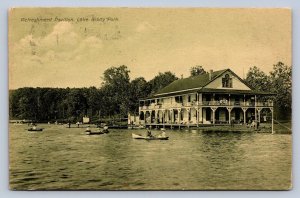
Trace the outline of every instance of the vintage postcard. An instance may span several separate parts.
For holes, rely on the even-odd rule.
[[[288,190],[292,188],[292,91],[291,10],[284,8],[268,9],[246,8],[92,8],[10,8],[9,13],[9,157],[9,181],[11,190]]]

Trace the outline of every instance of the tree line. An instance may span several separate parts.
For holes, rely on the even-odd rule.
[[[81,121],[83,116],[87,116],[90,117],[92,122],[99,122],[100,119],[114,119],[127,117],[128,113],[134,114],[138,114],[139,99],[147,97],[165,86],[178,79],[171,71],[160,73],[149,81],[146,81],[144,77],[140,77],[130,80],[129,74],[130,72],[127,66],[123,65],[118,67],[112,67],[104,71],[102,78],[103,82],[100,88],[93,87],[85,88],[39,88],[26,87],[9,91],[9,105],[10,119],[20,119],[33,120],[37,122],[59,121],[60,122],[74,122]]]
[[[123,118],[127,116],[128,112],[132,114],[138,114],[139,99],[148,97],[172,82],[178,79],[176,75],[169,71],[162,73],[158,73],[153,79],[146,81],[144,77],[138,77],[132,80],[129,77],[130,72],[127,66],[123,65],[118,67],[111,67],[104,71],[102,78],[103,83],[100,88],[93,87],[85,88],[36,88],[26,87],[9,91],[9,103],[10,119],[22,119],[33,120],[39,122],[57,121],[64,122],[74,122],[81,121],[83,116],[87,116],[91,118],[93,122],[97,122],[101,119],[110,118]],[[275,115],[281,119],[290,119],[292,98],[291,97],[291,67],[279,62],[273,66],[273,70],[267,75],[256,66],[251,67],[248,72],[245,80],[253,87],[261,91],[275,92],[277,95],[273,97],[275,108]],[[195,66],[190,68],[190,75],[193,76],[207,73],[202,66]]]

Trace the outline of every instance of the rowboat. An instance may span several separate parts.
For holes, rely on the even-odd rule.
[[[86,135],[100,135],[105,133],[102,131],[86,131]]]
[[[43,131],[43,128],[34,128],[36,129],[32,128],[29,128],[28,131]]]
[[[152,140],[168,140],[169,137],[157,136],[149,136],[151,137],[147,136],[144,136],[137,134],[132,133],[132,137],[133,139],[137,139]]]
[[[86,132],[86,135],[99,135],[107,133],[109,133],[108,127],[104,127],[104,128],[97,131],[93,131],[89,129],[88,129],[84,132]]]

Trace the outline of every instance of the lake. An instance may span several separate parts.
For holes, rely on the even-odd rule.
[[[166,141],[149,141],[132,139],[131,132],[145,134],[146,130],[129,130],[111,129],[109,134],[89,136],[84,133],[85,128],[67,128],[61,125],[38,125],[46,129],[42,132],[27,132],[27,125],[11,125],[9,137],[10,145],[9,151],[10,159],[10,188],[17,190],[137,190],[180,190],[241,189],[258,190],[262,189],[277,190],[290,188],[291,179],[292,135],[288,134],[279,134],[244,132],[225,132],[194,130],[167,130],[166,132],[170,139]],[[153,135],[160,132],[153,129]]]

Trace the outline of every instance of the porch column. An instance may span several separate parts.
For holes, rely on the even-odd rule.
[[[147,112],[149,112],[150,118],[151,116],[151,115],[150,111],[148,111],[146,111],[145,116],[145,123],[148,124],[148,119],[146,115],[147,115]]]
[[[273,112],[273,108],[270,108],[272,116],[272,134],[274,134],[275,133],[274,128],[274,123]]]
[[[181,109],[178,109],[178,120],[179,128],[180,130],[181,120]]]
[[[257,108],[258,114],[258,121],[260,124],[260,113],[262,109],[263,108]]]
[[[191,113],[191,109],[189,107],[187,110],[188,122],[187,124],[189,129],[190,126],[190,121]]]
[[[246,112],[248,108],[242,108],[244,115],[244,124],[246,124]]]
[[[166,120],[169,125],[170,123],[170,113],[169,109],[166,109],[166,116],[167,116]]]
[[[162,117],[163,129],[165,125],[165,110],[162,110]]]
[[[202,125],[203,123],[203,114],[202,110],[203,112],[202,108],[203,110],[202,106],[198,108],[198,124],[200,120],[201,122],[202,120]]]
[[[154,123],[157,123],[158,115],[159,114],[158,110],[155,110],[155,119]]]
[[[257,123],[257,107],[256,94],[255,97],[255,120]]]
[[[196,94],[197,99],[196,97],[197,101],[196,99],[197,105],[196,109],[195,107],[197,114],[196,112],[197,120],[196,118],[197,126],[198,129],[199,125],[199,93]]]
[[[231,112],[232,108],[228,107],[227,108],[227,109],[229,113],[229,124],[231,124]]]
[[[243,98],[244,106],[246,106],[245,97],[245,93],[244,95],[244,100]]]
[[[213,112],[213,124],[215,124],[215,114],[216,108],[212,107],[211,108]]]
[[[170,126],[172,130],[173,126],[172,123],[173,125],[173,110],[171,109],[169,110],[171,121],[170,119],[171,123],[171,126]]]
[[[215,124],[215,110],[213,110],[213,124]]]
[[[197,129],[199,126],[199,108],[198,106],[196,110],[197,112]]]

